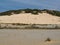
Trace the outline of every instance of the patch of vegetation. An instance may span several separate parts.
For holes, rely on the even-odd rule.
[[[28,9],[24,9],[14,10],[10,10],[5,12],[1,12],[0,15],[1,16],[9,15],[8,16],[12,15],[12,13],[17,14],[22,13],[22,11],[25,11],[25,13],[30,13],[36,15],[38,15],[38,13],[45,13],[43,12],[50,14],[52,14],[54,16],[59,16],[60,18],[60,11],[51,10],[43,9],[44,10],[36,9],[32,9],[26,8]]]
[[[44,41],[49,41],[50,43],[51,39],[49,38],[48,38]]]
[[[31,13],[32,11],[32,9],[26,8],[28,9],[24,9],[25,13]]]
[[[18,23],[12,23],[12,25],[21,25],[19,26],[23,25],[27,25],[29,24]]]
[[[41,11],[45,11],[49,14],[52,14],[54,16],[59,16],[60,18],[60,11],[50,10],[45,9]]]
[[[34,15],[38,14],[39,10],[37,9],[33,9],[31,12],[31,14],[36,14]]]

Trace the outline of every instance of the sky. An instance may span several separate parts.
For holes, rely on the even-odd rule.
[[[58,10],[60,11],[60,0],[0,0],[0,12],[3,12],[9,10],[21,9],[30,8],[35,9],[33,8],[38,9],[45,9]]]

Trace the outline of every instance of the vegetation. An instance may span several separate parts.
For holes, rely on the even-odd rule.
[[[59,16],[60,18],[60,11],[48,10],[47,9],[47,13],[51,14],[55,16]]]
[[[33,10],[28,8],[26,9],[22,10],[26,12],[24,13],[31,13],[32,11]]]
[[[12,25],[21,25],[19,26],[23,25],[27,25],[29,24],[18,23],[12,23]]]
[[[48,38],[44,41],[49,41],[50,43],[51,39],[49,38]]]
[[[38,15],[38,13],[43,13],[43,12],[54,15],[55,16],[59,16],[60,18],[60,11],[51,10],[43,9],[44,10],[36,9],[32,9],[26,8],[28,9],[24,9],[14,10],[10,10],[5,12],[1,12],[0,15],[1,16],[8,15],[9,16],[13,14],[11,13],[18,14],[23,12],[21,11],[25,11],[25,13],[30,13],[36,15]]]

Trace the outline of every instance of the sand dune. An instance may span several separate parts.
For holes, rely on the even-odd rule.
[[[49,15],[51,14],[43,13],[39,13],[39,15],[35,15],[28,13],[24,13],[26,14],[14,14],[10,16],[0,16],[0,23],[24,23],[28,24],[26,23],[31,24],[60,24],[60,17]]]

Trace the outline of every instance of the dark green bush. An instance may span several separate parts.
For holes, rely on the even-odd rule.
[[[32,9],[26,8],[28,9],[24,9],[25,13],[31,13],[32,11]]]
[[[35,14],[35,15],[39,13],[36,11],[32,11],[31,14]]]

